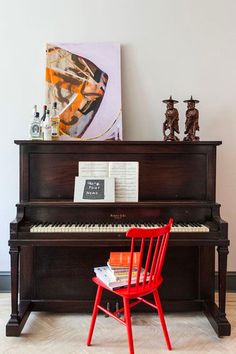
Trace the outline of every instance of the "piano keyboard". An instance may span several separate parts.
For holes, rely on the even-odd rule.
[[[80,224],[60,223],[54,223],[56,224],[48,223],[40,223],[34,225],[30,228],[30,232],[34,233],[38,233],[42,232],[47,233],[60,232],[64,233],[68,232],[79,233],[100,233],[109,232],[107,233],[116,232],[120,232],[125,233],[130,228],[136,227],[149,228],[156,228],[165,225],[161,223],[156,224],[152,223],[136,224],[86,224],[78,223]],[[181,223],[173,225],[171,231],[174,232],[208,232],[210,231],[208,227],[202,224],[198,223]]]

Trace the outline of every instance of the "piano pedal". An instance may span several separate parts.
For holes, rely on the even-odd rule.
[[[115,307],[117,312],[119,309],[119,302],[116,302],[116,303]],[[117,319],[118,318],[121,318],[121,313],[120,312],[116,314]]]
[[[109,312],[110,310],[110,303],[108,302],[107,301],[106,308]],[[105,317],[109,317],[109,315],[105,313]]]

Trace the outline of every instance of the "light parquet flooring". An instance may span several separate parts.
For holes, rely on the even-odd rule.
[[[91,347],[86,347],[86,339],[91,316],[83,314],[55,314],[42,312],[40,313],[31,313],[20,337],[5,337],[5,325],[9,318],[10,308],[10,294],[2,294],[0,296],[0,354],[36,354],[34,353],[52,354],[128,354],[128,347],[125,327],[121,325],[112,318],[105,318],[103,314],[98,316]],[[218,338],[209,323],[206,317],[200,313],[166,314],[166,320],[174,352],[181,354],[194,353],[225,353],[236,354],[236,294],[227,294],[227,316],[232,326],[232,333],[230,337]],[[134,314],[132,317],[135,354],[168,353],[164,340],[157,315],[153,314]]]

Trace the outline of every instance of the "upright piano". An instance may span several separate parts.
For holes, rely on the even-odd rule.
[[[94,267],[106,264],[110,251],[124,251],[129,249],[129,240],[124,236],[127,228],[137,225],[151,226],[166,223],[171,216],[175,223],[171,233],[163,274],[164,280],[160,293],[165,311],[201,311],[205,313],[218,336],[230,336],[230,325],[225,314],[227,260],[229,242],[228,237],[228,224],[220,218],[220,205],[215,201],[216,178],[216,147],[222,143],[218,141],[184,142],[116,141],[93,142],[85,141],[18,141],[20,165],[20,198],[16,218],[10,225],[11,291],[11,315],[6,327],[6,336],[19,336],[31,311],[80,312],[91,312],[96,290],[91,280]],[[80,161],[139,161],[139,202],[89,203],[73,203],[74,183]],[[218,302],[215,301],[215,249],[218,256]],[[105,294],[103,307],[108,301],[111,307],[116,305],[116,300],[112,294]],[[140,307],[140,311],[147,309]]]

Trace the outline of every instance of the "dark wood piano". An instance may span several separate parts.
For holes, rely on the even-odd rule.
[[[216,172],[216,147],[222,142],[134,142],[116,142],[112,141],[98,142],[52,141],[14,141],[20,148],[20,201],[17,205],[17,217],[10,225],[11,289],[11,315],[6,327],[6,336],[19,336],[31,311],[87,312],[91,311],[96,289],[91,281],[94,266],[105,265],[111,250],[127,250],[130,244],[125,237],[125,229],[131,225],[157,225],[167,222],[170,216],[174,218],[175,226],[171,234],[164,272],[164,283],[160,291],[165,311],[204,311],[218,336],[230,336],[230,326],[225,313],[227,256],[229,243],[227,235],[228,224],[220,218],[220,205],[215,200]],[[78,175],[78,161],[139,161],[139,203],[73,203],[74,177]],[[219,299],[215,304],[215,248],[218,253],[218,277]],[[108,293],[104,298],[104,303],[109,302],[111,307],[115,305],[116,300]]]

